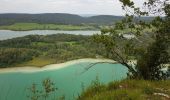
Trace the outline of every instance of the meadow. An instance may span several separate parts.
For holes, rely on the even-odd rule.
[[[93,26],[87,25],[67,25],[51,24],[46,24],[30,23],[14,23],[16,24],[0,26],[0,30],[6,30],[21,31],[36,30],[97,30],[97,28]]]

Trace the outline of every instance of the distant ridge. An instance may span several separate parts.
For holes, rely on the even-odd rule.
[[[100,15],[87,17],[83,17],[79,15],[74,14],[60,13],[50,13],[34,14],[17,13],[7,13],[3,14],[0,14],[0,25],[10,25],[16,23],[32,23],[49,24],[69,24],[73,25],[90,24],[94,24],[107,25],[112,24],[117,21],[121,20],[124,17],[122,16],[103,15]]]

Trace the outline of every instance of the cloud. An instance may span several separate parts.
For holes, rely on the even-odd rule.
[[[121,7],[121,3],[120,5],[119,0],[0,0],[0,13],[66,13],[83,14],[107,14],[118,15],[122,15],[123,13]]]

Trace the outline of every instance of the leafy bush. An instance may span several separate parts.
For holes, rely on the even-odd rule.
[[[0,50],[0,67],[12,66],[10,65],[14,64],[19,63],[31,60],[34,57],[39,55],[39,53],[33,50],[29,49],[24,49],[10,48],[3,48],[1,49]]]

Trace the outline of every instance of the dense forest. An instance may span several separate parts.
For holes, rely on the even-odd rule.
[[[53,35],[45,35],[47,36],[41,35],[30,35],[23,37],[16,38],[2,41],[0,41],[0,66],[3,67],[8,67],[13,66],[11,67],[20,66],[17,64],[22,64],[23,66],[30,65],[28,66],[33,66],[37,65],[38,66],[42,66],[46,64],[55,63],[59,63],[71,60],[82,58],[94,58],[102,56],[106,55],[105,54],[105,50],[101,44],[97,44],[92,41],[91,36],[76,35],[62,34],[57,34]],[[24,62],[28,62],[29,61],[33,61],[34,63],[35,64],[30,63],[24,64]],[[46,62],[48,63],[43,64],[41,63]]]
[[[118,21],[122,20],[124,18],[121,16],[105,15],[101,15],[89,17],[84,17],[77,15],[71,14],[57,13],[53,13],[37,14],[14,14],[10,13],[8,14],[0,14],[0,25],[11,25],[17,23],[31,23],[48,24],[55,24],[76,25],[89,24],[89,25],[93,24],[98,25],[108,25],[113,24]],[[153,18],[151,17],[144,17],[141,19],[146,20],[150,20]]]

